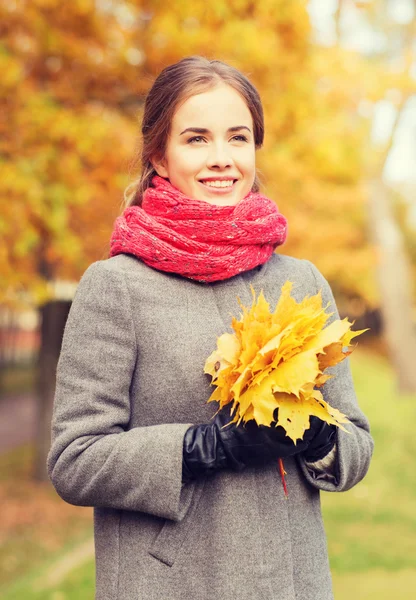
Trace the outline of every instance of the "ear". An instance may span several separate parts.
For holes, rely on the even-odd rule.
[[[155,157],[151,159],[151,161],[152,165],[156,172],[159,176],[164,178],[168,178],[168,171],[166,167],[166,162],[164,158]]]

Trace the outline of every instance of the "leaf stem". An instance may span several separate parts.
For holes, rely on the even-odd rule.
[[[284,468],[283,461],[280,457],[278,460],[280,474],[286,499],[288,498],[288,493],[285,477],[286,473],[287,474]]]

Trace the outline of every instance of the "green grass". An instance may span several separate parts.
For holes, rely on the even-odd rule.
[[[3,598],[5,592],[8,588],[33,576],[56,558],[71,551],[92,536],[92,509],[75,507],[65,503],[59,498],[51,485],[32,482],[31,477],[33,454],[33,446],[27,445],[4,455],[0,455],[0,502],[1,508],[0,531],[0,597]],[[26,598],[26,591],[21,591],[20,599]]]
[[[361,573],[346,573],[344,574],[334,573],[333,579],[334,587],[334,600],[414,600],[415,594],[416,573],[415,570],[402,570],[395,572],[384,571],[380,569],[376,569]]]
[[[12,366],[5,368],[0,368],[0,401],[4,397],[28,393],[33,393],[36,385],[36,366],[32,364],[28,365],[18,366]]]
[[[370,470],[364,481],[348,492],[321,495],[334,585],[335,600],[412,600],[416,586],[416,436],[414,432],[416,421],[416,397],[401,397],[397,394],[391,369],[385,360],[357,350],[351,358],[356,389],[360,404],[370,421],[375,442],[375,450]],[[31,568],[0,596],[5,600],[81,600],[94,598],[94,566],[91,560],[75,569],[58,585],[40,588],[58,557],[51,554],[41,564]],[[9,459],[11,468],[19,459]]]
[[[335,600],[388,600],[409,600],[413,598],[416,585],[416,471],[415,467],[416,447],[416,396],[401,396],[397,394],[393,373],[384,359],[356,351],[351,360],[355,385],[361,408],[369,418],[375,443],[374,455],[366,478],[350,491],[339,494],[322,494],[323,513],[327,534],[331,568],[333,575]]]
[[[82,600],[86,599],[91,600],[94,598],[95,586],[95,570],[93,560],[89,560],[81,566],[73,570],[70,575],[62,583],[49,588],[43,585],[43,579],[45,579],[47,571],[53,568],[53,563],[48,563],[42,571],[33,572],[26,577],[12,585],[2,596],[2,600]]]

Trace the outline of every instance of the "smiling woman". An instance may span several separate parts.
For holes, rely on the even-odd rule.
[[[209,149],[200,150],[199,146],[208,146],[218,152],[217,159],[212,154],[208,157],[212,164],[212,170],[204,163],[202,177],[209,178],[214,175],[228,176],[231,170],[227,165],[233,157],[225,155],[225,167],[221,166],[224,160],[225,143],[237,145],[246,152],[247,160],[251,149],[251,168],[255,169],[255,151],[262,146],[264,137],[264,121],[262,104],[257,90],[242,73],[220,61],[208,61],[200,57],[189,57],[165,69],[154,83],[147,97],[142,125],[142,145],[141,162],[142,166],[140,179],[129,187],[126,194],[127,205],[140,205],[146,189],[152,185],[153,176],[163,171],[157,170],[157,165],[167,168],[169,161],[169,150],[173,151],[179,144],[198,146],[198,151],[206,157]],[[251,191],[256,192],[260,189],[255,173]],[[194,186],[201,192],[200,186]],[[222,170],[228,173],[217,173]],[[240,186],[240,197],[243,190]],[[207,202],[207,194],[203,199]],[[220,164],[216,164],[219,158]]]
[[[219,205],[235,205],[251,191],[255,177],[255,146],[253,132],[253,118],[244,98],[231,86],[224,84],[217,84],[213,89],[187,98],[174,113],[164,156],[159,161],[153,159],[154,168],[159,175],[168,179],[176,187],[192,198]]]
[[[347,360],[337,365],[321,389],[325,400],[351,419],[350,432],[340,430],[313,416],[302,439],[295,444],[277,424],[278,412],[268,428],[251,421],[244,426],[229,424],[231,412],[206,403],[212,392],[203,366],[241,303],[251,303],[250,285],[273,305],[279,301],[283,284],[290,278],[293,298],[298,302],[320,291],[334,321],[339,315],[328,283],[311,263],[275,253],[287,235],[287,223],[274,202],[259,192],[255,158],[264,136],[263,110],[257,90],[241,72],[220,61],[191,56],[161,71],[146,99],[143,121],[142,170],[140,180],[132,186],[126,209],[116,221],[111,241],[111,258],[92,264],[82,278],[67,322],[58,369],[52,444],[48,462],[49,474],[59,494],[70,503],[94,506],[97,586],[96,600],[330,600],[333,596],[320,504],[320,490],[343,491],[357,484],[367,472],[373,448],[368,422],[357,403]],[[287,501],[280,480],[277,463],[284,457],[290,496]]]

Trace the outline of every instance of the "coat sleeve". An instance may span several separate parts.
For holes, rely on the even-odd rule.
[[[328,491],[346,491],[361,481],[368,471],[373,451],[374,442],[370,434],[369,422],[359,407],[355,392],[348,357],[334,367],[328,368],[327,372],[334,376],[323,385],[322,392],[325,400],[332,406],[340,410],[350,419],[351,423],[346,425],[347,433],[338,428],[337,432],[336,451],[335,461],[330,468],[328,475],[336,474],[336,478],[330,476],[326,478],[322,476],[322,471],[315,473],[310,464],[306,464],[302,455],[297,456],[298,463],[305,477],[311,485],[318,489]],[[329,284],[316,267],[310,261],[305,261],[311,269],[316,282],[317,291],[322,290],[323,306],[330,305],[326,311],[334,313],[328,320],[328,324],[339,317],[334,298]]]
[[[81,280],[66,324],[58,367],[52,431],[52,443],[48,458],[49,476],[59,495],[68,502],[77,505],[141,511],[177,521],[181,520],[189,507],[193,492],[193,483],[182,487],[182,450],[184,434],[189,424],[166,424],[128,429],[130,417],[130,385],[135,368],[137,347],[129,294],[124,274],[102,261],[90,266]]]

